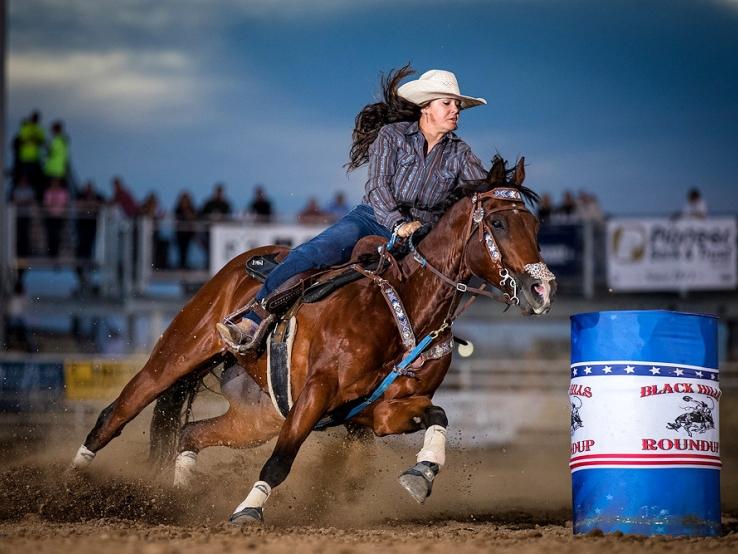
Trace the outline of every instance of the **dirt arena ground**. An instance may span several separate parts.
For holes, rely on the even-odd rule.
[[[307,442],[285,484],[275,491],[265,509],[266,523],[263,527],[235,528],[224,523],[231,511],[246,495],[272,445],[246,452],[214,447],[200,455],[201,476],[196,487],[186,495],[168,487],[169,475],[153,476],[145,463],[148,419],[144,414],[98,456],[89,474],[66,482],[61,474],[94,419],[93,413],[2,418],[0,485],[0,553],[66,553],[155,554],[240,552],[254,550],[273,553],[316,552],[484,552],[549,553],[563,550],[581,552],[738,552],[738,448],[735,401],[726,396],[721,403],[723,450],[723,537],[707,539],[623,536],[573,536],[571,531],[570,488],[566,433],[506,447],[461,450],[452,432],[447,463],[425,505],[417,505],[396,482],[400,472],[413,464],[420,436],[413,442],[375,440],[374,445],[345,448],[340,430],[313,435]]]

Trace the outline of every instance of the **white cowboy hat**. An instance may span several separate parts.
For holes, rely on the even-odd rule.
[[[434,69],[426,72],[416,80],[409,81],[398,88],[398,95],[403,98],[417,105],[423,105],[435,99],[452,97],[460,100],[462,109],[487,104],[487,101],[483,98],[477,98],[461,95],[456,77],[452,72]]]

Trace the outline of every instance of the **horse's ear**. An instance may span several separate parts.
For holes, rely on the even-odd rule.
[[[506,161],[500,156],[496,154],[492,161],[492,166],[488,174],[488,180],[490,184],[494,186],[503,185],[506,183]]]
[[[515,185],[518,187],[522,186],[525,179],[525,158],[521,157],[518,162],[515,169],[514,176],[513,180]]]

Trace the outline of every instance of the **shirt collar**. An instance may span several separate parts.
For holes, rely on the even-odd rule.
[[[417,121],[413,121],[407,127],[404,134],[407,136],[418,134],[420,134],[419,125]],[[452,131],[449,131],[441,140],[442,142],[448,140],[452,140],[456,141],[460,140],[458,136]]]

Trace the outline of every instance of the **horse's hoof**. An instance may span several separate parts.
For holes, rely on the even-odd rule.
[[[228,523],[234,525],[241,526],[257,524],[263,524],[263,512],[262,508],[247,507],[242,510],[234,513],[228,518]]]
[[[433,481],[439,470],[439,465],[427,462],[420,462],[406,471],[399,477],[399,482],[417,502],[422,504],[431,493]]]

